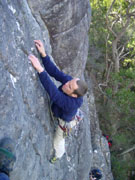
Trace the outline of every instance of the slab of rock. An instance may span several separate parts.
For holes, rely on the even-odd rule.
[[[17,180],[19,179],[24,180],[28,179],[33,180],[85,180],[88,178],[88,173],[91,167],[91,161],[92,159],[90,125],[87,113],[88,113],[88,109],[86,97],[84,99],[85,102],[82,108],[85,113],[84,121],[72,135],[67,140],[66,144],[67,152],[61,160],[54,165],[50,164],[49,160],[51,155],[54,130],[54,124],[51,118],[49,110],[49,103],[48,98],[40,82],[37,74],[28,60],[28,55],[31,53],[39,57],[33,42],[34,39],[41,39],[44,43],[47,53],[53,57],[58,65],[67,72],[77,76],[81,76],[84,70],[87,57],[88,41],[87,34],[90,21],[90,8],[88,0],[66,1],[57,1],[57,2],[45,0],[36,1],[16,0],[0,0],[0,7],[0,75],[0,139],[4,136],[8,136],[12,138],[17,142],[15,148],[17,159],[14,166],[14,170],[11,175],[11,179]]]
[[[63,69],[66,73],[70,73],[74,76],[81,76],[84,71],[88,53],[88,33],[90,22],[90,18],[91,12],[89,2],[89,0],[60,0],[56,2],[54,0],[44,1],[37,0],[37,1],[28,0],[29,3],[33,13],[37,18],[40,22],[40,18],[42,19],[46,26],[49,32],[51,41],[52,50],[52,54],[55,59],[55,61],[61,69]]]
[[[90,114],[90,127],[91,135],[92,153],[93,157],[92,160],[91,169],[96,168],[100,169],[102,173],[102,180],[113,180],[113,176],[111,170],[110,153],[110,152],[107,140],[106,139],[102,134],[102,132],[100,129],[99,122],[96,110],[95,103],[95,99],[93,93],[92,86],[93,84],[89,77],[89,73],[85,72],[85,75],[89,89],[87,97],[89,110]]]

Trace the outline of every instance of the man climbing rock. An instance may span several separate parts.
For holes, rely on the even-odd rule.
[[[35,45],[41,56],[42,61],[44,66],[44,68],[43,68],[38,59],[33,55],[29,55],[29,58],[33,66],[38,72],[40,80],[43,86],[49,95],[50,99],[52,103],[51,108],[54,118],[55,116],[58,120],[59,125],[57,128],[55,133],[53,145],[54,145],[55,155],[51,160],[52,163],[56,161],[56,159],[58,159],[62,157],[65,152],[65,138],[64,134],[68,132],[70,128],[73,128],[78,122],[81,119],[80,114],[81,111],[78,110],[82,104],[83,102],[83,97],[82,97],[87,91],[87,84],[83,81],[78,78],[73,78],[70,76],[65,74],[57,68],[46,53],[43,44],[40,40],[35,40]],[[48,75],[52,76],[54,78],[62,84],[58,89]]]

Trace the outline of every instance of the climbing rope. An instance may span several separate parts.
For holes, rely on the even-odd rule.
[[[53,122],[56,128],[57,124],[56,122],[57,122],[54,116],[53,117],[53,113],[51,109],[51,103],[48,93],[47,96],[49,108],[50,115]]]

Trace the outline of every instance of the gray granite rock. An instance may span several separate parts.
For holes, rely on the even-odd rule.
[[[87,58],[88,48],[88,32],[90,21],[90,9],[89,0],[56,0],[58,1],[50,0],[20,0],[0,0],[0,85],[0,139],[4,136],[9,136],[15,140],[16,144],[15,148],[17,159],[14,166],[14,170],[11,175],[11,179],[17,180],[19,179],[24,180],[28,179],[33,180],[87,180],[89,171],[93,165],[93,157],[95,157],[92,149],[90,125],[91,111],[89,108],[89,102],[85,96],[82,108],[84,112],[84,119],[74,132],[66,139],[66,153],[61,160],[54,165],[50,164],[49,161],[51,155],[54,130],[54,123],[50,116],[49,105],[49,99],[39,80],[38,76],[28,60],[28,55],[31,53],[39,57],[33,42],[34,39],[41,39],[44,43],[46,51],[52,58],[60,68],[74,76],[83,76],[84,71]]]
[[[93,93],[92,83],[93,84],[90,78],[89,77],[89,73],[87,72],[85,72],[85,78],[86,78],[89,89],[88,95],[87,96],[88,104],[90,115],[90,126],[91,136],[92,152],[93,156],[92,160],[91,169],[96,168],[100,169],[103,175],[102,180],[113,180],[113,176],[111,170],[110,153],[110,152],[107,140],[105,138],[102,134],[102,131],[100,130],[99,123],[96,110],[95,103],[95,99]]]
[[[90,9],[89,0],[60,0],[56,2],[54,0],[44,1],[37,0],[37,1],[32,0],[28,0],[29,4],[32,9],[33,14],[39,18],[36,19],[42,19],[46,26],[49,32],[50,36],[52,49],[52,54],[54,58],[55,56],[55,61],[61,69],[63,69],[66,73],[70,73],[74,76],[81,76],[84,71],[87,58],[88,50],[88,33],[90,22],[90,15],[91,11]]]

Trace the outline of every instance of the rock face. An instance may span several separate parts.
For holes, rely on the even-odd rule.
[[[14,0],[0,0],[0,56],[0,132],[0,139],[4,136],[9,136],[15,140],[16,144],[15,148],[17,159],[14,166],[14,170],[11,175],[11,179],[17,180],[19,179],[24,180],[28,179],[33,180],[88,180],[88,174],[92,165],[92,160],[93,154],[91,144],[90,119],[89,120],[90,114],[86,96],[84,99],[84,105],[81,107],[84,112],[84,119],[76,130],[71,136],[67,138],[66,145],[67,152],[61,160],[54,165],[49,163],[50,156],[53,148],[52,146],[54,130],[54,123],[51,118],[49,108],[49,103],[47,95],[42,86],[35,71],[32,67],[28,60],[28,55],[32,53],[38,56],[36,49],[33,42],[34,39],[41,39],[44,43],[46,51],[49,55],[53,57],[58,66],[66,72],[76,76],[83,76],[85,65],[87,59],[88,45],[88,35],[87,35],[90,22],[90,9],[89,0],[58,0],[57,2],[52,0],[20,0],[22,1]]]
[[[94,97],[92,88],[93,84],[89,77],[90,77],[88,72],[86,70],[85,74],[85,78],[87,82],[89,88],[87,98],[89,99],[87,99],[90,115],[90,126],[91,136],[92,152],[93,156],[91,166],[91,168],[99,168],[102,172],[102,176],[103,174],[102,180],[113,180],[113,178],[111,170],[110,153],[108,143],[107,141],[102,134],[101,129],[100,131],[99,123],[96,110],[95,103],[95,99]]]
[[[37,18],[40,21],[41,18],[49,31],[51,42],[52,50],[52,54],[55,59],[56,62],[59,66],[61,68],[67,73],[69,73],[75,76],[81,76],[84,71],[87,56],[88,52],[88,32],[90,21],[90,11],[91,13],[89,2],[88,0],[63,0],[65,1],[60,0],[56,2],[53,0],[46,0],[41,2],[40,0],[35,1],[31,0],[28,0],[31,8],[32,8],[33,12],[33,13]],[[40,13],[34,13],[38,11]]]

